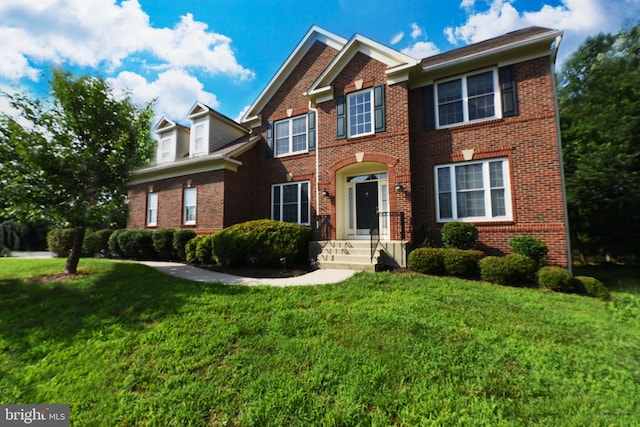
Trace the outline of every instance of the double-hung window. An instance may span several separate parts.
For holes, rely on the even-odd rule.
[[[160,152],[159,161],[162,163],[173,161],[173,148],[175,144],[173,135],[164,135],[160,141]]]
[[[191,225],[196,224],[197,193],[197,188],[185,188],[183,195],[183,223],[187,225]]]
[[[435,170],[435,176],[437,200],[437,219],[442,222],[455,220],[466,221],[484,221],[511,220],[511,206],[508,173],[508,159],[492,159],[484,161],[476,161],[437,166]]]
[[[275,156],[281,156],[309,151],[308,150],[307,125],[307,115],[306,115],[275,122]]]
[[[352,137],[371,134],[374,133],[373,123],[374,121],[373,110],[373,89],[369,89],[363,91],[352,93],[347,96],[348,137]]]
[[[438,127],[446,127],[461,123],[497,118],[499,113],[499,100],[498,79],[496,70],[490,70],[479,73],[464,76],[442,82],[436,84],[437,116]]]
[[[147,193],[147,217],[146,226],[157,226],[158,208],[158,193]]]
[[[309,199],[309,182],[299,182],[295,183],[279,184],[272,186],[272,219],[281,221],[308,225],[310,222],[310,214],[309,210],[310,206]]]

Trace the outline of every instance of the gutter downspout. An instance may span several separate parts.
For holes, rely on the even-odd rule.
[[[319,191],[318,187],[319,175],[319,134],[318,123],[319,119],[318,114],[318,109],[313,106],[313,102],[309,99],[309,110],[315,112],[314,116],[316,121],[315,125],[316,133],[315,161],[315,181],[314,185],[315,189],[316,213],[316,216],[320,215],[319,210]]]

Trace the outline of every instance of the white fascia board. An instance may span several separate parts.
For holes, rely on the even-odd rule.
[[[465,56],[465,57],[453,59],[448,61],[430,66],[424,67],[421,71],[426,72],[435,71],[453,66],[458,66],[468,62],[477,61],[488,57],[497,56],[545,42],[549,42],[548,51],[542,52],[538,56],[552,55],[551,47],[551,43],[563,35],[562,31],[553,30],[549,32],[539,35],[517,42],[495,48]],[[522,62],[521,58],[513,62]]]
[[[276,92],[315,42],[319,41],[330,47],[340,51],[347,42],[347,40],[323,29],[317,26],[311,28],[282,65],[247,111],[240,121],[243,124],[247,123],[252,118],[259,114],[264,106]]]
[[[225,156],[217,155],[212,157],[204,156],[182,161],[165,164],[134,170],[127,184],[129,186],[188,175],[217,170],[227,169],[235,172],[243,163],[237,160]]]
[[[305,92],[303,95],[315,101],[315,103],[320,103],[332,100],[333,98],[333,86],[326,86],[313,90],[315,91]]]

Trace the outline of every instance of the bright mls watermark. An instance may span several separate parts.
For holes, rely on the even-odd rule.
[[[69,417],[70,413],[69,405],[57,404],[46,405],[40,404],[36,405],[20,404],[14,404],[4,405],[0,404],[0,426],[20,426],[55,427],[70,427]]]

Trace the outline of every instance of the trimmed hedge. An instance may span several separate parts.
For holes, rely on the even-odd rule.
[[[444,262],[441,251],[441,248],[434,248],[425,247],[421,248],[417,248],[410,253],[408,257],[408,269],[424,274],[435,275],[442,275],[444,272]]]
[[[611,299],[610,293],[606,286],[599,280],[592,277],[584,276],[577,276],[573,278],[580,284],[580,286],[582,291],[588,296],[601,299],[602,300],[607,301]]]
[[[479,272],[478,261],[486,255],[482,251],[474,250],[465,250],[450,248],[417,248],[409,254],[408,263],[408,268],[412,270],[425,274],[436,275],[445,275],[466,278],[475,278],[479,276]]]
[[[108,243],[110,237],[115,230],[109,229],[102,229],[94,231],[92,234],[94,237],[94,254],[97,254],[101,256],[109,256],[110,252],[109,251],[109,247]]]
[[[478,239],[478,232],[476,227],[473,223],[457,222],[449,222],[444,225],[441,230],[441,234],[443,243],[446,248],[469,249],[474,247]]]
[[[151,235],[153,248],[159,260],[168,261],[176,259],[176,255],[173,244],[175,230],[171,229],[162,229],[153,231]]]
[[[174,231],[173,243],[173,247],[178,260],[182,261],[186,261],[185,247],[188,241],[192,239],[198,235],[194,231],[189,229],[182,229]]]
[[[509,246],[513,252],[519,254],[527,256],[534,260],[538,268],[545,266],[548,258],[548,249],[545,243],[541,240],[533,236],[528,235],[524,235],[513,238],[509,240]]]
[[[57,257],[64,258],[68,257],[72,247],[73,247],[73,242],[76,230],[75,228],[53,228],[48,232],[46,237],[48,249],[51,252]]]
[[[118,246],[124,258],[147,260],[156,259],[156,253],[154,249],[152,237],[153,231],[141,229],[123,229],[117,236]]]
[[[579,291],[579,282],[576,281],[571,273],[566,269],[555,266],[546,266],[541,268],[540,268],[537,274],[537,279],[539,286],[548,289],[559,292],[568,293],[574,293]]]
[[[273,267],[282,267],[281,259],[285,257],[287,266],[302,265],[308,263],[308,244],[311,237],[311,231],[309,227],[273,220],[255,220],[231,226],[213,235],[213,254],[221,264],[238,266]]]
[[[202,234],[204,235],[199,235],[188,241],[185,247],[185,255],[187,263],[211,264],[215,264],[216,261],[213,255],[213,234]]]
[[[510,254],[504,257],[491,256],[483,258],[479,261],[480,273],[482,280],[502,285],[513,286],[525,286],[533,283],[535,278],[536,266],[534,260],[526,256],[519,254]]]
[[[119,246],[118,239],[119,234],[125,230],[123,229],[118,229],[113,231],[109,237],[108,242],[108,247],[109,253],[111,257],[122,257],[123,255],[122,251]]]

